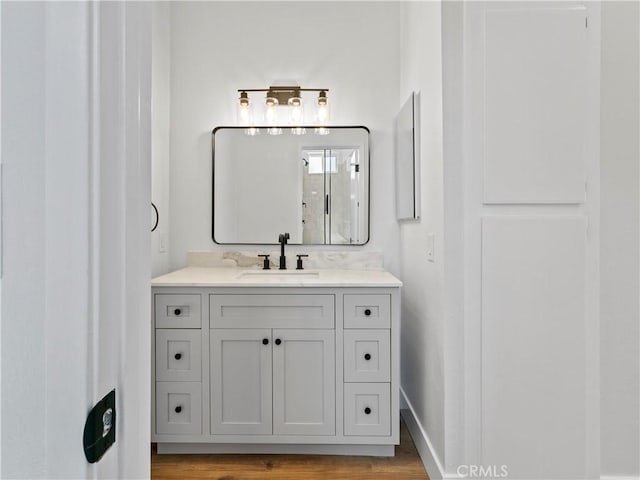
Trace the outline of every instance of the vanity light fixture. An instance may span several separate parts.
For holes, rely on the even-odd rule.
[[[282,129],[277,127],[279,120],[278,107],[283,106],[288,107],[288,122],[292,127],[292,133],[298,135],[306,134],[306,129],[301,126],[305,124],[304,117],[304,103],[301,92],[318,92],[316,104],[315,120],[318,125],[314,132],[321,135],[329,133],[329,129],[325,126],[329,120],[329,104],[327,98],[328,89],[304,88],[297,86],[271,86],[267,89],[239,89],[238,119],[240,124],[247,127],[247,135],[254,135],[259,134],[259,129],[255,127],[256,123],[249,97],[249,92],[266,92],[264,107],[264,122],[267,127],[267,133],[271,135],[277,135],[282,133]]]

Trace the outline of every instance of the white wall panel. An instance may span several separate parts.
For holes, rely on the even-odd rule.
[[[484,203],[581,203],[584,199],[585,163],[584,159],[587,93],[587,47],[586,8],[572,8],[490,10],[486,12],[484,27],[485,55],[484,64],[485,86]]]
[[[640,336],[639,311],[640,259],[640,230],[639,226],[640,206],[639,160],[640,154],[640,88],[640,4],[636,2],[604,2],[602,6],[601,133],[601,186],[602,190],[601,231],[601,316],[600,337],[601,353],[600,376],[602,382],[600,407],[601,417],[601,473],[609,477],[640,477]]]
[[[586,218],[577,216],[484,216],[482,220],[482,416],[483,464],[488,465],[507,465],[510,478],[584,478],[585,454],[586,377],[585,358],[585,298]]]

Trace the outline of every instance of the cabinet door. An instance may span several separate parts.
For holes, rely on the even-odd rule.
[[[335,335],[333,330],[311,330],[277,329],[273,331],[274,344],[273,349],[273,392],[274,400],[273,433],[277,435],[335,435]]]
[[[213,434],[272,434],[272,392],[271,329],[213,329],[211,333],[211,357],[211,428]]]

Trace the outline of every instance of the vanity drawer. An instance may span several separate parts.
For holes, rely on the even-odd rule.
[[[390,382],[390,330],[344,330],[344,382]]]
[[[155,294],[155,328],[201,328],[202,321],[201,316],[201,299],[199,294]]]
[[[197,382],[201,381],[201,365],[202,361],[201,352],[201,331],[192,329],[156,329],[155,333],[156,343],[156,381],[186,381]]]
[[[390,436],[390,383],[345,383],[344,388],[344,435],[349,436]]]
[[[386,294],[362,294],[356,295],[348,294],[344,296],[344,304],[343,308],[344,318],[344,328],[390,328],[390,295]]]
[[[173,434],[182,435],[202,433],[202,383],[190,382],[156,382],[156,428],[157,434]]]
[[[218,295],[210,295],[210,312],[211,328],[312,328],[333,329],[335,325],[335,304],[334,295],[271,294],[245,295],[240,294]]]

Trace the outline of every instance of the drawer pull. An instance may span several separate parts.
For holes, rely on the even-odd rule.
[[[364,410],[364,413],[367,415],[371,414],[371,409],[370,407],[366,407]]]
[[[365,317],[366,316],[370,316],[372,312],[371,311],[371,310],[367,308],[367,309],[364,310]]]
[[[182,411],[182,407],[179,405],[177,406],[176,406],[174,410],[176,413],[180,413]]]
[[[179,316],[181,313],[181,309],[177,308],[174,310],[174,314],[177,316]]]
[[[174,356],[174,357],[176,360],[180,360],[182,358],[182,354],[180,353],[176,353]]]
[[[371,358],[371,354],[367,353],[364,355],[364,359],[367,361],[369,361]]]
[[[282,343],[281,338],[280,340],[279,338],[275,340],[275,344],[278,345],[280,345]]]
[[[264,345],[268,345],[269,343],[269,339],[265,338],[262,340],[262,344]]]

